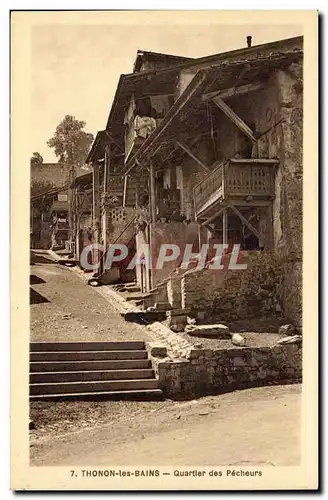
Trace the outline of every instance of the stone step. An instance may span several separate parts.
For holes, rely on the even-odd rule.
[[[59,383],[66,382],[89,381],[114,380],[122,380],[126,379],[130,380],[137,379],[154,379],[155,375],[153,369],[143,369],[137,370],[130,369],[126,370],[104,370],[82,371],[46,372],[34,373],[30,373],[30,384],[39,383],[55,382]]]
[[[77,341],[73,342],[30,342],[30,352],[67,351],[110,351],[141,350],[145,349],[145,341],[112,342],[84,342]]]
[[[110,391],[142,390],[145,389],[158,389],[158,379],[135,379],[133,380],[116,380],[106,381],[62,382],[30,384],[30,395],[64,394],[67,393],[71,394],[78,393],[82,393]]]
[[[133,350],[111,351],[102,350],[104,351],[52,351],[30,352],[30,362],[43,361],[84,361],[107,360],[130,360],[147,359],[148,355],[147,350]]]
[[[126,296],[125,299],[127,301],[136,301],[151,297],[149,293],[133,293],[133,294]]]
[[[142,390],[136,390],[114,391],[91,392],[46,394],[30,395],[30,399],[35,400],[51,401],[60,400],[105,400],[130,400],[143,401],[163,399],[163,394],[161,389],[146,389]]]
[[[128,292],[134,293],[137,292],[141,292],[141,290],[139,286],[135,285],[131,286],[131,285],[127,286],[126,285],[125,290]]]
[[[122,360],[104,361],[100,360],[96,361],[92,360],[88,361],[74,361],[73,363],[69,361],[52,361],[30,362],[30,373],[65,371],[73,371],[114,370],[122,370],[145,369],[151,368],[151,361],[148,359],[142,359],[138,360]]]

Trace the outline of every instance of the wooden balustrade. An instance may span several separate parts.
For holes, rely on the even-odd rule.
[[[274,186],[275,174],[274,164],[278,162],[277,160],[256,160],[254,159],[246,160],[231,159],[219,165],[194,188],[194,199],[196,214],[201,212],[208,208],[213,204],[228,199],[253,197],[259,199],[273,199],[275,190]]]

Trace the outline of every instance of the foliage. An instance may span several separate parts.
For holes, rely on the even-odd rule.
[[[53,136],[47,141],[47,145],[55,150],[54,152],[59,162],[67,163],[77,165],[83,165],[90,148],[90,146],[93,141],[93,135],[83,130],[86,124],[84,121],[77,120],[74,116],[66,115],[57,127]]]
[[[43,158],[39,152],[33,152],[31,159],[30,158],[31,165],[39,165],[43,163]]]
[[[37,180],[39,181],[34,181],[31,185],[31,197],[46,193],[55,187],[55,185],[49,181]]]

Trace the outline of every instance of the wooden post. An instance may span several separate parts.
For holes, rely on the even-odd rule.
[[[107,244],[107,213],[106,202],[105,197],[108,192],[108,173],[110,169],[110,145],[109,145],[105,147],[105,152],[104,175],[104,181],[103,190],[104,200],[102,210],[102,224],[104,251],[103,260],[104,258],[104,262],[106,258]]]
[[[99,211],[98,212],[99,200],[99,167],[97,163],[96,162],[92,164],[93,172],[93,223],[95,227],[96,225],[98,219],[98,215]]]
[[[152,161],[150,161],[150,208],[151,220],[155,225],[156,219],[156,201],[155,182],[155,175],[154,166]]]
[[[93,215],[94,237],[94,242],[99,244],[99,234],[100,212],[100,202],[99,197],[100,193],[99,184],[99,166],[97,163],[93,163],[92,168],[93,166]],[[94,260],[97,264],[99,261],[99,253],[97,249],[94,253]]]
[[[150,161],[150,165],[149,169],[150,175],[150,205],[151,223],[148,230],[149,230],[148,239],[150,247],[150,258],[152,261],[152,253],[154,245],[154,232],[156,221],[156,201],[155,172],[154,165],[152,161]],[[153,274],[152,269],[149,269],[149,289],[153,288],[154,284],[154,278]]]
[[[226,208],[223,212],[223,245],[227,245],[228,243],[228,209]],[[226,252],[225,247],[223,247],[223,254]]]
[[[71,165],[69,171],[69,177],[68,198],[68,212],[69,236],[68,234],[69,239],[69,243],[72,251],[72,248],[74,237],[74,225],[73,204],[73,193],[72,184],[75,178],[75,169],[74,165]]]
[[[139,207],[140,190],[140,186],[139,177],[137,174],[135,181],[135,206],[137,210]]]

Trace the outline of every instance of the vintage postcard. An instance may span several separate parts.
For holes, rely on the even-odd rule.
[[[12,320],[11,343],[11,487],[15,490],[311,490],[318,489],[318,327],[317,323],[318,75],[318,12],[310,11],[12,11],[11,16],[11,251]]]

